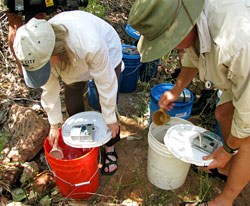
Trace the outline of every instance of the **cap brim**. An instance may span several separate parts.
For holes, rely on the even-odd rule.
[[[22,67],[23,74],[26,85],[32,88],[38,88],[42,86],[48,81],[50,74],[50,61],[47,63],[41,68],[35,71],[29,71]]]
[[[203,8],[204,2],[204,0],[199,0],[201,1],[196,1],[196,3],[195,4],[189,5],[188,10],[189,12],[192,16],[193,22],[188,18],[185,10],[182,5],[182,7],[177,16],[170,29],[163,33],[158,37],[152,40],[149,40],[142,35],[141,36],[140,38],[137,46],[141,56],[141,62],[149,62],[160,58],[168,53],[178,45],[187,35],[191,30],[196,22]],[[186,6],[188,5],[186,2]]]

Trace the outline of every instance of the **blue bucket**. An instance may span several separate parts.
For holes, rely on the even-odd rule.
[[[89,104],[89,106],[98,111],[101,111],[101,107],[99,101],[99,97],[96,86],[93,80],[89,80],[88,83],[88,91],[87,96]],[[121,73],[120,75],[120,79],[118,83],[118,91],[120,90],[121,79],[123,78]],[[117,94],[117,103],[118,101],[118,93]]]
[[[88,98],[89,106],[98,111],[102,110],[101,109],[101,107],[99,103],[99,98],[96,87],[93,80],[89,80],[88,83],[88,96],[87,96]]]
[[[126,33],[131,37],[137,40],[139,40],[140,36],[140,33],[131,27],[130,24],[127,24],[125,28]]]
[[[120,91],[122,93],[130,93],[136,90],[137,86],[138,78],[139,80],[140,67],[141,63],[140,62],[140,56],[139,54],[136,46],[123,44],[122,46],[123,50],[123,58],[122,58],[125,65],[125,68],[121,74],[121,78]]]
[[[140,65],[136,66],[138,67],[125,67],[124,71],[121,74],[121,79],[120,92],[123,93],[130,93],[135,91],[137,87],[137,83],[139,78]]]
[[[178,117],[184,119],[188,119],[189,115],[190,116],[194,99],[194,97],[191,91],[186,88],[185,88],[183,92],[187,94],[190,94],[190,99],[187,101],[179,102],[175,102],[175,106],[169,111],[166,112],[172,117]],[[155,86],[151,89],[150,104],[150,122],[152,122],[152,117],[153,113],[159,109],[158,102],[161,96],[164,92],[169,90],[173,88],[174,85],[169,83],[164,83]]]

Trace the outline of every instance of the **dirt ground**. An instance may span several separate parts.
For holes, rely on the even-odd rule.
[[[118,170],[113,176],[105,176],[100,173],[100,180],[98,190],[92,196],[87,199],[81,200],[68,200],[62,197],[61,198],[59,193],[54,200],[54,205],[90,205],[111,206],[115,205],[124,206],[135,206],[139,205],[150,206],[171,206],[178,205],[178,202],[187,201],[193,201],[199,199],[203,199],[208,200],[216,196],[223,189],[224,181],[217,177],[210,177],[203,172],[196,172],[192,169],[196,167],[192,164],[185,182],[180,188],[173,190],[163,190],[154,185],[148,180],[147,173],[148,147],[149,116],[143,117],[143,121],[134,117],[138,114],[138,109],[135,107],[138,95],[137,91],[132,93],[120,93],[119,102],[119,118],[121,122],[121,141],[115,145],[118,156]],[[248,185],[235,202],[235,206],[249,206],[250,194],[250,185]],[[190,117],[189,122],[197,123],[196,117]]]
[[[144,91],[138,90],[132,93],[121,93],[119,99],[119,118],[121,122],[121,132],[122,140],[115,145],[118,156],[118,170],[114,175],[110,176],[99,175],[100,180],[98,190],[90,198],[82,200],[73,200],[62,197],[58,191],[56,185],[50,190],[51,198],[51,205],[62,206],[88,206],[92,205],[101,206],[158,206],[175,206],[179,202],[200,199],[208,200],[216,196],[223,188],[224,182],[217,177],[209,177],[205,174],[200,172],[197,173],[193,170],[194,166],[193,164],[190,169],[184,185],[177,189],[173,190],[163,190],[156,187],[148,180],[147,173],[148,147],[149,117],[149,112],[143,116],[139,115],[140,111],[138,99],[138,95]],[[126,43],[132,40],[126,34],[124,30],[126,24],[129,11],[133,0],[123,1],[114,1],[102,0],[103,5],[107,6],[107,20],[113,25],[120,35],[122,40]],[[248,185],[235,201],[235,206],[250,206],[250,185]],[[196,117],[190,117],[189,121],[195,124],[200,124],[200,119]],[[48,167],[44,163],[40,165],[42,170],[48,170]],[[40,160],[45,156],[42,150],[38,157]]]

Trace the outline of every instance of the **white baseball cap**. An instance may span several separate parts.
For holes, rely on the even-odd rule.
[[[40,19],[32,18],[29,22],[19,28],[17,31],[13,46],[16,56],[22,65],[22,69],[25,82],[29,87],[34,88],[40,87],[44,85],[48,81],[50,74],[50,60],[55,44],[55,34],[53,29],[51,25],[45,20]]]

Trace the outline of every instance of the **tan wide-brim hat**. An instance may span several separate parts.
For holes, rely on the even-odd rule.
[[[195,25],[198,18],[203,8],[204,4],[204,0],[136,0],[131,9],[129,16],[129,23],[134,29],[138,31],[141,35],[137,46],[141,56],[141,62],[149,62],[160,58],[169,52],[177,46],[187,35]]]

